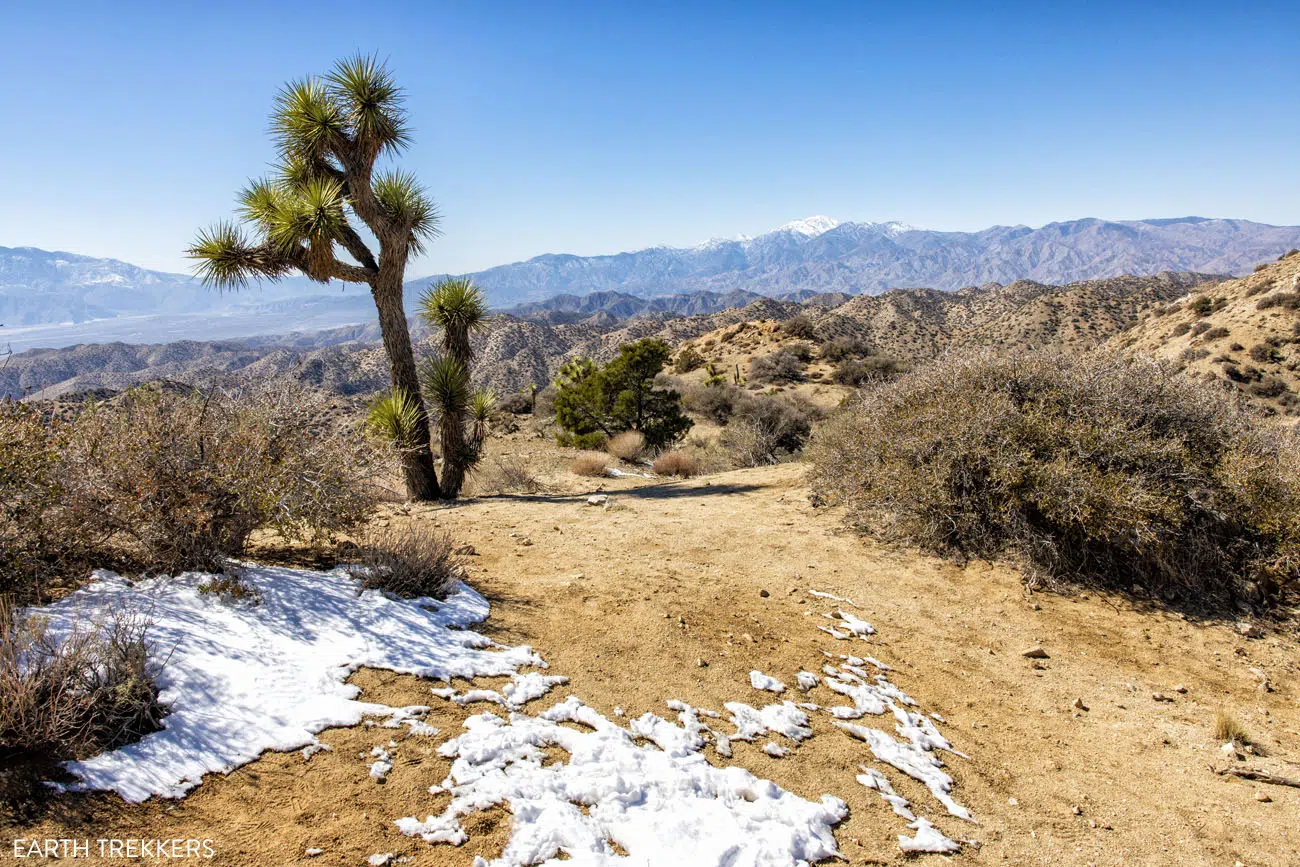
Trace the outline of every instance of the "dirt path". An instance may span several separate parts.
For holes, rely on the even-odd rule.
[[[1212,733],[1216,711],[1228,708],[1272,757],[1250,761],[1277,769],[1300,759],[1300,698],[1294,686],[1300,653],[1290,640],[1241,638],[1227,625],[1199,625],[1162,609],[1134,610],[1129,602],[1092,595],[1024,597],[1015,571],[985,564],[956,565],[875,545],[840,530],[835,514],[810,508],[800,465],[785,465],[672,483],[559,478],[565,492],[480,498],[452,508],[392,507],[389,520],[434,521],[476,548],[469,579],[494,602],[485,631],[501,642],[532,644],[569,683],[533,707],[572,693],[603,713],[668,715],[666,699],[719,710],[727,700],[761,704],[772,695],[752,690],[748,673],[755,668],[793,685],[795,671],[821,669],[824,651],[873,656],[895,668],[889,679],[947,721],[939,728],[968,759],[949,757],[955,797],[973,810],[978,826],[950,818],[920,785],[891,773],[897,789],[951,837],[980,841],[954,857],[970,864],[1077,864],[1284,865],[1300,863],[1300,791],[1215,776],[1209,766],[1226,764]],[[438,738],[403,740],[385,785],[370,780],[362,754],[390,739],[391,730],[360,727],[324,733],[333,752],[272,754],[224,778],[211,778],[183,802],[126,806],[106,796],[63,799],[37,822],[0,828],[1,861],[12,837],[212,838],[216,864],[296,863],[358,864],[377,851],[409,856],[411,864],[465,864],[498,854],[509,833],[509,813],[500,808],[465,821],[472,840],[463,847],[434,846],[398,834],[393,819],[441,811],[447,798],[426,792],[450,767],[434,750],[476,707],[452,709],[433,699]],[[907,829],[877,794],[854,781],[859,763],[871,761],[867,746],[834,729],[825,714],[814,714],[815,736],[786,759],[771,758],[754,745],[738,744],[734,761],[808,799],[834,793],[849,804],[852,814],[836,833],[851,864],[904,862],[895,837]],[[871,642],[841,642],[817,629],[834,603],[808,595],[810,588],[852,598],[879,633]],[[399,704],[431,703],[426,682],[367,670],[354,678],[369,698]],[[1276,692],[1262,692],[1252,667],[1267,673]],[[1034,644],[1051,656],[1037,663],[1021,655]],[[831,693],[819,686],[807,700],[831,705]],[[602,507],[586,504],[597,488],[610,497]],[[317,859],[302,855],[309,846],[325,850]]]

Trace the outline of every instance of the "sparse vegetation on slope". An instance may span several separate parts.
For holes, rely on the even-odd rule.
[[[981,355],[947,357],[887,384],[868,387],[817,434],[812,448],[814,492],[822,502],[846,505],[851,523],[943,553],[977,557],[1018,556],[1036,579],[1086,579],[1129,589],[1133,584],[1163,595],[1192,594],[1205,601],[1243,600],[1259,604],[1274,599],[1300,576],[1300,443],[1294,435],[1263,426],[1224,397],[1224,391],[1177,376],[1171,364],[1106,355]]]

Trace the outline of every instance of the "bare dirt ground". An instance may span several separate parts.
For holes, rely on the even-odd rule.
[[[680,481],[578,478],[556,467],[546,493],[480,497],[452,507],[391,505],[380,521],[427,521],[449,529],[478,553],[469,559],[470,582],[494,601],[485,631],[500,642],[532,644],[569,683],[529,707],[531,713],[571,693],[609,716],[617,705],[631,717],[648,711],[667,716],[669,698],[720,711],[726,700],[761,705],[774,696],[751,689],[747,675],[754,668],[793,684],[795,671],[820,669],[823,651],[872,655],[894,667],[890,680],[947,721],[939,727],[968,758],[947,757],[956,799],[972,808],[978,826],[948,817],[921,786],[886,768],[901,793],[951,837],[979,841],[948,860],[970,864],[1149,865],[1300,865],[1300,789],[1246,782],[1212,773],[1228,764],[1212,734],[1217,710],[1230,710],[1269,756],[1246,756],[1246,765],[1300,777],[1300,696],[1295,685],[1300,653],[1292,636],[1245,639],[1228,623],[1203,623],[1130,599],[1088,593],[1026,596],[1016,571],[980,562],[962,566],[867,541],[841,529],[837,513],[810,507],[802,465],[790,464]],[[186,800],[129,806],[110,796],[59,798],[40,816],[0,827],[0,860],[9,861],[11,837],[211,838],[217,864],[363,864],[372,853],[393,852],[416,865],[470,865],[476,855],[498,856],[509,834],[510,813],[501,807],[464,821],[472,839],[460,849],[401,836],[392,821],[441,811],[449,796],[427,793],[450,768],[435,748],[485,705],[461,708],[430,698],[427,681],[364,670],[353,678],[368,698],[396,704],[434,704],[429,720],[442,735],[401,741],[385,785],[369,779],[365,755],[394,731],[362,726],[323,733],[333,752],[271,754],[224,777],[210,777]],[[788,758],[770,758],[755,744],[737,743],[734,762],[808,799],[831,793],[847,801],[852,813],[836,832],[849,864],[937,861],[941,856],[903,856],[895,840],[906,824],[853,777],[870,752],[831,725],[826,714],[812,714],[815,735]],[[837,641],[816,628],[834,603],[808,595],[810,588],[850,597],[879,632],[870,643]],[[819,685],[807,700],[831,704],[830,692]],[[1050,655],[1039,662],[1021,655],[1036,644]],[[587,505],[588,494],[607,493],[605,506]],[[1252,668],[1266,674],[1274,691],[1265,692]],[[530,450],[522,435],[501,447]]]

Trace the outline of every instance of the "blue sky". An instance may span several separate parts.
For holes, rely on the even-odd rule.
[[[445,233],[412,274],[473,270],[546,252],[602,253],[760,232],[811,214],[960,230],[1083,217],[1227,216],[1300,225],[1299,3],[1289,2],[909,4],[864,2],[632,3],[54,3],[6,3],[0,14],[0,166],[0,246],[28,245],[120,258],[157,269],[187,270],[182,251],[198,227],[230,214],[234,191],[272,159],[265,120],[277,86],[359,50],[384,55],[407,88],[417,142],[405,157],[441,204]]]

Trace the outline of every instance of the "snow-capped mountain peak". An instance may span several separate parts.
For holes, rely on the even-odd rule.
[[[809,237],[814,237],[840,225],[840,221],[824,215],[818,215],[787,223],[777,228],[774,232],[789,231]]]

